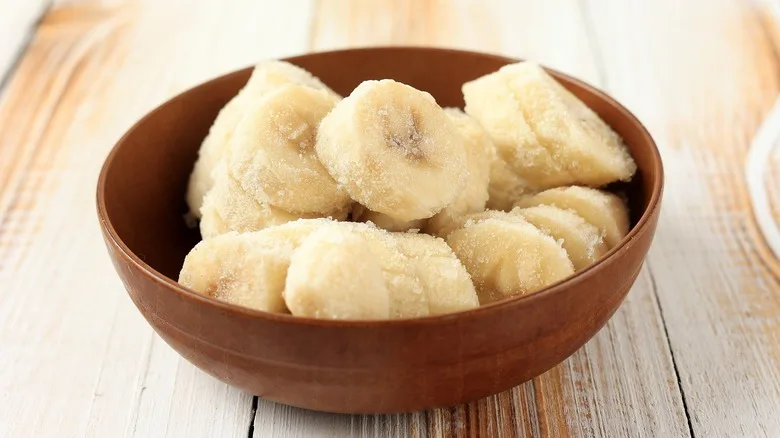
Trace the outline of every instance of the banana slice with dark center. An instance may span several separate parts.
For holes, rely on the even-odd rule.
[[[454,125],[429,94],[392,80],[364,81],[346,98],[339,103],[322,122],[319,130],[316,148],[319,158],[331,174],[353,199],[370,210],[404,221],[429,218],[447,206],[464,187],[467,171],[463,141]]]

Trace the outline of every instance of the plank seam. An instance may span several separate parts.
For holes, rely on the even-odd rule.
[[[677,387],[682,403],[688,427],[689,437],[695,437],[690,411],[687,403],[681,379],[679,368],[671,342],[663,308],[661,304],[658,292],[657,285],[649,260],[644,261],[648,271],[652,292],[658,308],[665,337],[676,379]]]
[[[259,397],[255,395],[253,397],[251,410],[250,415],[250,422],[247,437],[249,438],[253,438],[254,434],[256,417],[259,401]]]

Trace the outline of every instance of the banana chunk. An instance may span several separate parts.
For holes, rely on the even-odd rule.
[[[289,313],[282,296],[285,285],[290,259],[295,249],[312,233],[320,228],[338,223],[329,219],[301,219],[255,232],[242,233],[230,232],[200,241],[186,257],[179,278],[179,283],[203,295],[245,307],[277,313]]]
[[[393,235],[398,241],[398,247],[402,254],[410,259],[414,267],[416,276],[419,280],[426,296],[430,315],[438,315],[471,309],[479,306],[479,300],[473,283],[469,274],[464,266],[444,240],[424,234],[408,233],[394,233]]]
[[[504,66],[496,72],[463,85],[466,112],[480,120],[493,137],[500,154],[515,172],[535,189],[541,189],[574,184],[601,186],[618,180],[629,181],[636,170],[636,165],[621,138],[594,112],[535,63],[525,62]]]
[[[337,102],[336,98],[324,91],[301,86],[286,86],[270,93],[248,110],[233,134],[228,153],[230,172],[252,198],[261,203],[267,203],[285,211],[296,214],[329,214],[343,209],[352,202],[347,193],[340,189],[319,161],[314,151],[317,130],[321,120]]]
[[[410,258],[401,252],[396,236],[402,233],[391,233],[368,224],[358,223],[343,223],[347,226],[351,226],[353,231],[363,236],[379,259],[384,278],[385,284],[388,289],[390,298],[390,318],[404,318],[430,316],[430,308],[427,295],[421,281],[416,274],[415,265],[418,261]]]
[[[297,84],[324,91],[336,98],[341,98],[318,79],[305,70],[287,62],[281,61],[265,61],[257,65],[247,83],[234,98],[229,101],[218,114],[200,148],[199,155],[190,178],[186,198],[191,213],[196,217],[201,218],[201,207],[205,196],[214,184],[212,173],[221,159],[233,133],[244,115],[247,107],[267,93],[285,85]]]
[[[517,214],[546,234],[550,235],[559,242],[566,251],[573,264],[574,268],[578,271],[592,264],[608,251],[608,247],[603,238],[599,229],[586,221],[574,212],[551,206],[540,205],[521,209],[513,210],[511,214]]]
[[[635,174],[636,166],[621,138],[594,112],[536,64],[525,62],[504,67],[500,70],[506,73],[509,77],[510,86],[521,102],[524,117],[535,133],[538,140],[551,154],[575,179],[576,183],[591,186],[602,186],[618,180],[627,181]]]
[[[283,313],[288,312],[282,297],[287,270],[294,247],[289,241],[282,239],[269,239],[261,233],[248,233],[240,234],[233,232],[202,241],[195,246],[186,257],[178,279],[179,283],[203,295],[241,306],[270,312]]]
[[[429,218],[451,203],[465,185],[466,161],[463,142],[455,127],[430,94],[392,80],[364,81],[346,98],[337,104],[321,123],[316,144],[317,155],[330,173],[355,201],[371,210],[404,221]]]
[[[366,241],[361,235],[339,227],[326,227],[312,233],[293,254],[288,272],[284,294],[284,300],[293,315],[330,319],[387,319],[390,315],[390,299],[379,261]]]
[[[595,226],[599,231],[607,245],[610,249],[619,243],[622,238],[626,236],[629,230],[629,216],[627,207],[619,197],[608,192],[587,187],[575,186],[550,189],[531,196],[523,197],[516,205],[522,208],[540,205],[548,205],[567,210],[571,210],[580,216],[587,222]]]
[[[574,267],[566,252],[558,242],[518,216],[501,212],[491,212],[467,221],[464,227],[456,230],[448,235],[447,242],[465,266],[471,276],[477,291],[480,303],[485,304],[508,297],[533,293],[574,273]]]
[[[529,186],[528,182],[524,180],[515,172],[511,168],[503,158],[496,156],[491,163],[490,169],[489,198],[486,204],[486,208],[494,210],[507,211],[511,210],[516,202],[529,190]]]
[[[425,228],[426,232],[443,237],[453,230],[453,226],[458,219],[466,214],[483,211],[488,199],[488,189],[491,173],[491,164],[496,158],[495,148],[487,133],[478,122],[457,108],[446,108],[444,111],[454,124],[463,137],[466,154],[466,162],[468,173],[464,187],[450,204],[430,219]]]
[[[205,239],[232,231],[243,232],[251,232],[303,218],[331,217],[336,220],[346,220],[349,214],[349,207],[344,208],[329,215],[317,214],[296,215],[285,211],[266,203],[260,203],[247,193],[241,186],[228,172],[225,165],[220,165],[215,171],[215,183],[213,187],[207,194],[201,209],[202,213],[200,224],[201,235]]]
[[[411,230],[419,230],[423,228],[427,221],[424,219],[420,219],[409,221],[400,220],[384,214],[372,211],[359,204],[355,204],[352,210],[352,220],[360,222],[370,222],[378,227],[388,231],[397,232],[403,232]]]
[[[532,128],[527,121],[522,110],[524,103],[513,90],[509,75],[503,69],[463,84],[462,89],[465,102],[465,112],[480,122],[490,135],[495,145],[498,157],[505,162],[518,179],[525,182],[536,189],[572,184],[575,180],[569,172],[539,141]]]

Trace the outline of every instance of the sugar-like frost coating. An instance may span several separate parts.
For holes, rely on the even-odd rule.
[[[284,297],[287,306],[293,315],[329,319],[387,319],[390,315],[390,300],[379,260],[363,237],[344,228],[333,226],[322,228],[310,234],[293,254],[287,276]]]
[[[258,202],[265,203],[294,214],[328,214],[342,210],[352,202],[347,193],[340,188],[319,161],[314,150],[318,127],[322,119],[336,103],[337,99],[327,92],[302,86],[293,85],[283,87],[269,93],[249,108],[234,132],[229,148],[228,160],[230,173],[249,195]]]
[[[574,183],[598,187],[618,180],[629,181],[636,170],[636,165],[621,138],[592,110],[554,79],[537,64],[526,62],[503,67],[499,72],[507,75],[510,87],[521,102],[523,115],[535,133],[537,139],[551,154],[574,178]]]
[[[244,307],[279,313],[288,313],[282,297],[287,269],[294,247],[289,241],[282,239],[269,239],[259,233],[238,233],[232,232],[202,241],[195,246],[186,257],[179,278],[179,283],[201,294]]]
[[[419,230],[423,228],[428,220],[420,219],[409,221],[401,220],[385,214],[372,211],[359,204],[355,204],[352,210],[351,217],[353,221],[362,222],[370,222],[382,229],[394,232],[402,232],[412,230]]]
[[[588,222],[598,228],[604,240],[609,248],[615,247],[627,234],[629,229],[629,217],[628,210],[625,204],[617,195],[601,190],[578,186],[572,186],[551,189],[529,196],[522,197],[516,205],[522,208],[540,205],[550,205],[566,210],[571,210]]]
[[[497,155],[491,163],[490,169],[489,198],[486,204],[486,208],[494,210],[509,211],[520,198],[529,190],[529,186],[528,182],[524,180],[515,172],[511,168],[503,158]]]
[[[455,230],[448,235],[447,242],[464,265],[471,276],[479,296],[480,303],[484,304],[507,297],[532,293],[565,278],[574,273],[574,267],[566,252],[558,242],[518,216],[507,213],[491,211],[490,214],[480,213],[465,223],[464,227]]]
[[[426,234],[408,233],[393,233],[394,238],[398,240],[398,248],[401,253],[412,261],[416,277],[420,282],[428,301],[430,315],[444,314],[471,309],[479,306],[479,300],[474,285],[468,272],[464,266],[444,240]]]
[[[621,138],[593,111],[536,64],[528,61],[505,66],[495,72],[464,84],[463,90],[467,113],[479,120],[489,132],[495,143],[499,154],[514,172],[533,189],[538,190],[567,185],[578,184],[599,187],[618,180],[629,181],[636,170],[636,166]]]
[[[265,228],[305,218],[330,217],[337,220],[346,220],[349,213],[349,207],[327,214],[310,213],[306,214],[292,214],[269,204],[259,202],[247,193],[239,183],[231,176],[224,165],[219,165],[215,172],[215,182],[213,187],[207,194],[201,209],[202,213],[200,224],[201,235],[205,239],[232,231],[243,232],[258,231]]]
[[[429,94],[392,80],[364,81],[346,98],[337,104],[320,126],[316,147],[317,155],[333,177],[356,201],[370,210],[404,221],[429,218],[447,206],[464,187],[466,171],[465,152],[461,138],[452,122]]]
[[[536,188],[544,188],[570,184],[575,180],[561,164],[556,161],[551,153],[540,144],[533,130],[526,120],[522,110],[523,105],[511,88],[506,75],[500,71],[495,72],[466,83],[462,87],[465,103],[465,112],[479,121],[489,133],[495,145],[498,155],[519,178]]]
[[[243,117],[247,107],[269,92],[286,85],[297,84],[324,91],[338,99],[340,97],[318,79],[305,70],[288,62],[271,60],[262,62],[256,65],[250,78],[247,83],[234,98],[229,101],[218,114],[200,148],[198,157],[189,181],[186,198],[191,213],[196,217],[201,218],[201,207],[205,196],[214,184],[212,173],[223,156],[235,129]]]
[[[488,187],[490,182],[492,162],[496,159],[495,148],[488,134],[478,122],[457,108],[446,108],[444,111],[454,124],[463,138],[466,155],[467,176],[465,186],[448,206],[428,220],[424,231],[444,238],[452,229],[457,219],[467,214],[483,211],[488,199]]]
[[[550,235],[559,242],[566,251],[574,266],[575,270],[581,270],[592,264],[609,250],[599,229],[572,211],[558,208],[553,206],[540,205],[537,206],[513,210],[511,214],[517,214],[546,234]]]

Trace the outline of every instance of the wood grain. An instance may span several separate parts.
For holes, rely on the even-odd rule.
[[[651,3],[615,1],[594,3],[591,12],[612,92],[646,121],[659,142],[666,167],[667,187],[656,243],[650,253],[650,261],[693,429],[700,436],[773,436],[780,428],[780,345],[778,316],[780,312],[780,279],[772,274],[776,261],[765,256],[765,243],[755,231],[742,171],[748,144],[778,92],[778,66],[774,48],[762,29],[761,10],[749,3],[726,1],[690,2],[659,1]],[[610,14],[621,16],[621,20],[600,19]],[[770,185],[770,191],[777,194],[778,185]]]
[[[0,139],[0,276],[4,293],[0,294],[0,436],[246,436],[251,420],[252,397],[213,380],[180,358],[150,330],[128,299],[107,258],[94,212],[94,191],[98,170],[111,145],[132,122],[158,103],[186,87],[220,73],[252,63],[260,58],[283,56],[306,50],[308,2],[289,2],[272,6],[250,2],[229,4],[204,3],[171,32],[171,23],[190,2],[182,1],[161,2],[147,1],[101,6],[100,2],[70,2],[55,6],[42,21],[0,104],[3,135]],[[290,35],[282,41],[274,37],[285,30]]]
[[[557,368],[523,386],[458,408],[397,416],[362,416],[357,426],[353,417],[344,417],[338,428],[343,433],[382,434],[400,430],[414,437],[422,428],[430,436],[538,436],[542,434],[563,434],[571,436],[620,436],[661,432],[666,436],[684,436],[689,433],[684,411],[650,278],[645,270],[623,307],[603,331],[583,349]],[[315,50],[362,46],[399,44],[420,45],[427,44],[513,54],[524,53],[531,59],[542,53],[550,66],[598,82],[599,67],[588,53],[590,47],[583,12],[575,2],[530,3],[486,2],[485,7],[469,9],[474,2],[459,2],[455,8],[448,2],[405,2],[368,5],[364,2],[323,1],[317,3],[312,42]],[[288,418],[298,418],[289,424],[299,435],[312,436],[323,430],[321,425],[295,408],[272,406],[261,403],[257,410],[255,436],[260,437],[268,424],[289,423]],[[551,25],[557,21],[572,33],[556,37],[556,45],[543,39],[552,36]],[[495,38],[495,27],[501,28],[501,35]],[[508,29],[519,30],[517,35],[510,34]],[[529,35],[530,29],[538,30],[537,35]],[[534,11],[530,14],[519,14],[523,10]]]
[[[37,22],[47,8],[49,1],[45,0],[28,0],[24,1],[2,0],[0,4],[0,28],[2,32],[2,38],[0,38],[0,89],[2,89],[6,79],[15,67],[18,59],[23,53],[31,36],[35,30]]]
[[[754,223],[744,183],[743,162],[752,137],[779,90],[777,30],[765,11],[746,1],[534,0],[364,2],[355,0],[266,2],[152,1],[107,2],[79,0],[58,3],[45,15],[0,98],[0,283],[0,436],[247,436],[322,436],[689,436],[689,424],[697,436],[770,436],[780,429],[780,280]],[[106,257],[94,213],[94,185],[99,167],[113,142],[141,115],[174,93],[218,74],[265,59],[313,50],[381,44],[408,44],[459,47],[534,59],[603,87],[640,116],[661,145],[667,172],[667,188],[659,230],[648,264],[620,311],[590,343],[558,367],[520,387],[464,406],[393,416],[342,416],[314,413],[258,400],[253,418],[253,397],[213,380],[181,359],[151,331],[128,300]],[[0,76],[43,3],[0,1],[0,28],[6,37],[0,46]],[[780,219],[780,153],[775,152],[765,179],[773,210]]]

